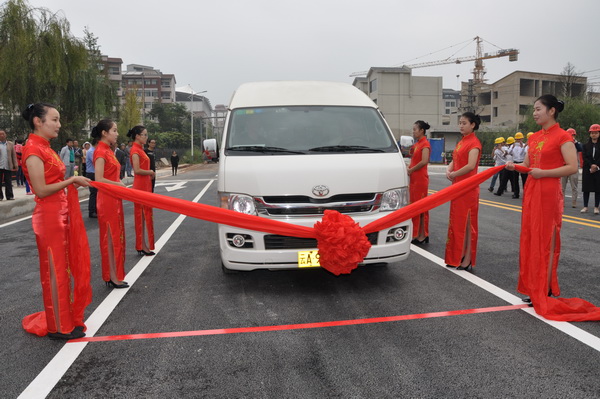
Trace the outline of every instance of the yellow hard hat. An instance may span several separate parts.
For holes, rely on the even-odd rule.
[[[495,144],[500,144],[504,142],[506,140],[502,137],[499,137],[495,139]]]
[[[515,134],[514,138],[517,139],[523,139],[524,137],[523,133],[521,132],[519,132]]]
[[[507,145],[508,143],[509,145],[514,143],[515,141],[516,140],[512,137],[508,137],[506,141]]]
[[[534,133],[535,132],[530,132],[529,133],[528,132],[526,136],[528,140]]]

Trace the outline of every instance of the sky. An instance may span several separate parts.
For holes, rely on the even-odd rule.
[[[351,73],[375,67],[391,67],[450,58],[475,56],[474,37],[484,38],[484,53],[504,48],[520,49],[519,61],[509,62],[507,57],[485,60],[486,78],[492,83],[516,70],[559,74],[569,62],[593,84],[595,91],[600,91],[600,0],[505,0],[501,2],[488,0],[424,0],[412,1],[390,0],[231,0],[227,1],[209,0],[102,0],[28,0],[30,5],[61,13],[70,22],[72,35],[83,38],[85,26],[96,36],[102,54],[123,59],[123,69],[129,64],[147,65],[176,76],[177,87],[189,85],[197,92],[203,91],[212,104],[228,104],[235,89],[244,82],[271,80],[322,80],[352,83]],[[443,88],[459,89],[459,83],[472,77],[473,62],[412,69],[415,76],[443,76]]]

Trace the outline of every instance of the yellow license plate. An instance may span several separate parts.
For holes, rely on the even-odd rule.
[[[298,266],[301,268],[316,267],[320,267],[319,258],[319,254],[318,250],[314,250],[310,251],[298,251]]]

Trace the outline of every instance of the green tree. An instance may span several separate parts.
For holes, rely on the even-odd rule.
[[[127,141],[126,136],[127,132],[133,127],[141,123],[141,112],[140,114],[141,103],[137,97],[136,90],[128,90],[125,94],[125,100],[121,108],[119,113],[118,126],[120,141]]]
[[[169,103],[163,104],[159,102],[155,102],[152,109],[149,113],[149,116],[157,119],[161,131],[173,131],[184,132],[184,123],[190,118],[190,114],[185,105],[180,103]]]
[[[79,137],[86,122],[110,111],[113,104],[116,100],[116,92],[105,74],[98,69],[98,61],[99,51],[91,52],[96,39],[87,31],[87,42],[76,38],[70,32],[70,26],[67,20],[59,14],[44,8],[32,8],[25,0],[9,0],[0,7],[0,78],[0,105],[5,119],[9,119],[14,130],[25,133],[29,128],[19,115],[26,104],[36,102],[47,102],[55,104],[61,113],[61,122],[63,126],[58,141],[63,142],[66,136]]]

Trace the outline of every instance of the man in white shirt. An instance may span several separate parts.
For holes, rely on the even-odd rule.
[[[496,166],[506,165],[506,160],[505,151],[503,145],[505,141],[503,137],[499,137],[495,139],[495,146],[492,155]],[[492,180],[488,191],[493,192],[495,187],[496,179],[501,175],[504,169],[492,176]]]
[[[570,133],[572,137],[577,150],[578,170],[574,174],[567,176],[562,177],[561,179],[563,194],[566,200],[566,190],[567,182],[569,182],[571,187],[572,195],[572,209],[577,207],[578,190],[579,170],[582,166],[580,160],[580,153],[582,152],[582,148],[581,143],[577,142],[576,137],[576,131],[572,128],[567,129],[567,133]]]
[[[515,142],[512,146],[510,151],[513,158],[513,162],[516,164],[520,164],[524,162],[526,154],[525,144],[523,142],[524,136],[522,132],[519,132],[514,135]],[[524,191],[524,189],[527,177],[527,174],[520,173],[514,170],[513,175],[514,183],[513,198],[518,198],[520,193],[519,182],[519,175],[520,175]]]

